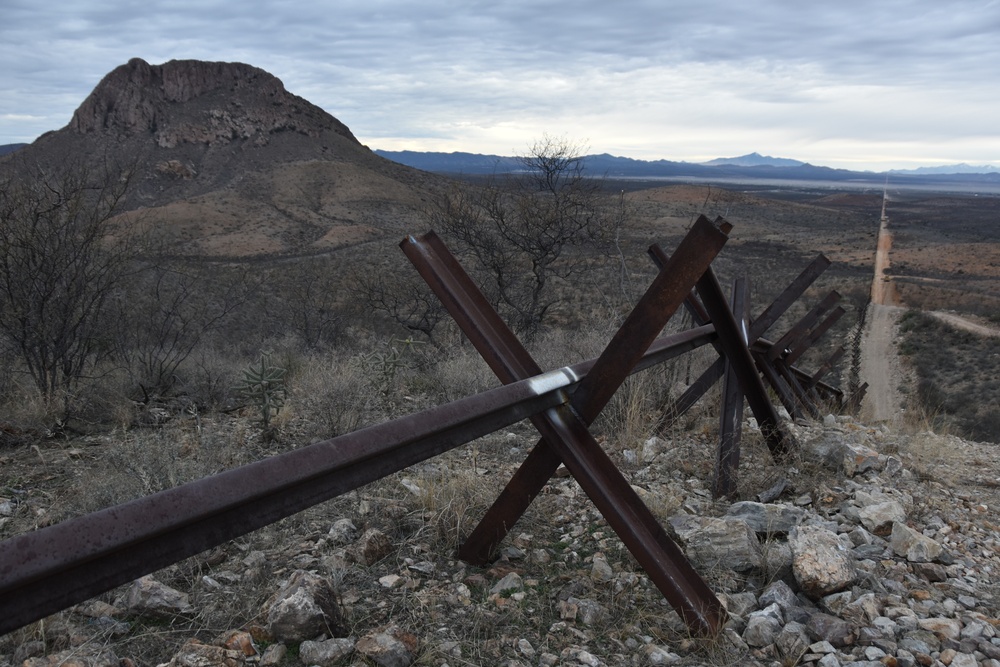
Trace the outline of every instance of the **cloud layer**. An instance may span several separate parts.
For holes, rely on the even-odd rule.
[[[217,0],[131,1],[56,0],[46,3],[6,0],[0,25],[0,143],[27,141],[67,123],[73,111],[106,73],[135,56],[154,64],[186,58],[247,62],[279,76],[287,88],[339,117],[364,143],[378,148],[515,154],[546,132],[588,144],[592,151],[649,159],[703,160],[757,151],[826,165],[876,170],[964,162],[1000,166],[1000,73],[1000,1],[921,1],[872,3],[853,0],[811,3],[770,0],[748,3],[726,0],[597,2],[593,1],[407,2],[378,0],[312,4],[270,0],[234,3]]]

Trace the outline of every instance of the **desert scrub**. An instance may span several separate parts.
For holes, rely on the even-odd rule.
[[[931,316],[915,311],[909,311],[901,317],[899,350],[912,367],[916,377],[916,384],[909,393],[915,403],[911,408],[914,413],[921,416],[920,422],[928,421],[935,430],[953,430],[967,438],[981,441],[1000,442],[1000,419],[995,408],[1000,402],[1000,384],[995,381],[1000,372],[1000,357],[995,340],[955,329]]]

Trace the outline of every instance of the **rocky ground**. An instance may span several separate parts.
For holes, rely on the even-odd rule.
[[[681,544],[729,610],[729,620],[720,636],[710,639],[692,637],[570,477],[556,477],[513,532],[495,565],[481,570],[455,559],[453,550],[531,444],[530,432],[512,432],[448,455],[281,524],[269,535],[238,540],[0,639],[0,667],[100,666],[315,665],[799,665],[1000,666],[998,541],[992,508],[997,501],[997,447],[926,433],[908,436],[830,416],[821,424],[793,426],[803,448],[790,464],[774,465],[752,437],[746,445],[740,474],[741,502],[712,501],[707,488],[713,457],[710,435],[654,439],[614,455],[634,486]],[[0,506],[5,521],[19,521],[36,510],[7,485]]]

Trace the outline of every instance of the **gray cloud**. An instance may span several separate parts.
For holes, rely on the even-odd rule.
[[[1000,3],[993,1],[819,2],[703,0],[666,3],[635,0],[618,3],[558,0],[460,3],[442,0],[414,3],[381,0],[309,4],[270,0],[231,3],[218,0],[130,1],[55,0],[43,6],[24,0],[7,0],[0,30],[0,143],[31,140],[44,131],[61,127],[104,74],[135,56],[153,63],[180,58],[245,61],[279,76],[289,90],[319,105],[348,124],[361,140],[375,147],[510,153],[546,132],[580,138],[596,150],[647,158],[702,159],[755,150],[836,166],[879,168],[959,161],[1000,164],[1000,143],[993,118],[1000,107],[996,62],[1000,61]]]

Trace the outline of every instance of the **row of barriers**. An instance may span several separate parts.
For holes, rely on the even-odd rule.
[[[816,415],[819,399],[845,400],[842,393],[821,380],[836,361],[836,354],[812,375],[799,370],[794,363],[844,312],[831,311],[835,292],[773,343],[762,336],[830,263],[821,255],[756,319],[749,321],[745,283],[738,282],[730,305],[710,264],[726,243],[732,225],[720,218],[713,222],[700,216],[671,255],[654,245],[649,251],[661,270],[599,358],[543,373],[435,233],[403,239],[402,249],[504,385],[499,388],[260,461],[0,542],[0,635],[171,564],[374,481],[524,419],[530,419],[541,437],[479,524],[460,547],[459,557],[473,564],[489,563],[503,539],[561,464],[565,466],[693,633],[711,636],[719,631],[727,618],[721,603],[660,525],[588,430],[628,375],[706,345],[714,345],[720,357],[681,397],[670,413],[680,416],[720,378],[724,381],[719,449],[713,489],[717,497],[735,495],[744,398],[752,411],[774,457],[780,460],[797,446],[781,422],[767,391],[769,386],[792,416]],[[683,304],[692,312],[697,327],[659,338],[668,320]]]

